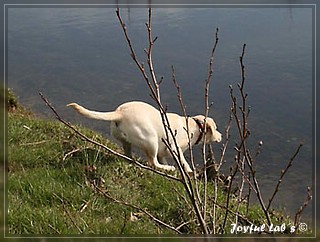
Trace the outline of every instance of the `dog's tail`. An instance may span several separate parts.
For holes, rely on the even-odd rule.
[[[121,114],[115,111],[113,112],[104,112],[92,111],[85,108],[81,106],[76,103],[71,103],[66,106],[68,106],[73,107],[76,111],[86,117],[94,119],[109,121],[116,121],[122,119]]]

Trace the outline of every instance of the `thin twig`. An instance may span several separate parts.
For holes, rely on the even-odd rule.
[[[244,174],[245,166],[245,157],[243,156],[240,162],[239,160],[237,161],[238,167],[238,168],[241,172],[242,176],[241,177],[241,183],[239,188],[239,192],[237,200],[238,200],[236,209],[236,213],[240,212],[239,211],[242,199],[242,196],[244,188],[246,177],[245,172]],[[236,216],[236,219],[235,224],[238,224],[238,216]]]
[[[151,91],[153,96],[156,97],[157,97],[157,93],[151,83],[148,76],[145,71],[144,67],[139,61],[137,58],[136,54],[131,41],[128,34],[126,25],[122,19],[121,17],[119,8],[117,8],[116,11],[117,16],[122,28],[126,39],[131,52],[131,56],[134,61],[140,70],[149,87],[149,88]]]
[[[230,209],[229,208],[231,196],[232,185],[237,172],[238,172],[238,171],[237,167],[234,167],[231,171],[230,182],[229,180],[228,189],[226,205],[226,209],[223,223],[222,228],[222,233],[226,232],[225,231],[226,223],[228,215]],[[232,171],[233,169],[233,173]]]
[[[58,198],[61,202],[64,210],[66,214],[74,226],[76,227],[80,234],[84,233],[83,232],[81,229],[76,223],[70,213],[66,207],[66,204],[63,198],[59,197],[56,193],[53,193],[54,196]]]
[[[246,147],[247,129],[247,125],[246,104],[246,99],[247,95],[244,94],[245,74],[245,67],[243,61],[245,50],[246,45],[244,44],[243,46],[242,53],[240,57],[241,75],[241,84],[238,84],[242,100],[242,107],[238,107],[242,113],[242,126],[239,124],[241,123],[239,118],[238,117],[236,112],[237,108],[236,107],[236,103],[234,104],[235,108],[233,109],[236,121],[237,121],[239,133],[241,134],[240,137],[242,138],[241,143],[236,149],[238,153],[236,157],[236,161],[238,165],[238,169],[240,170],[242,175],[241,178],[241,183],[239,189],[238,200],[236,210],[237,214],[238,213],[240,206],[241,201],[242,199],[242,195],[244,188],[246,178],[245,171],[245,159]],[[236,216],[235,221],[236,219],[235,224],[238,224],[238,216]],[[241,153],[242,150],[242,155]]]
[[[312,191],[311,187],[307,187],[307,196],[302,206],[300,207],[295,216],[295,219],[294,224],[296,228],[300,222],[301,218],[301,216],[304,210],[308,205],[309,203],[312,199]]]
[[[252,185],[249,185],[248,190],[247,198],[246,209],[246,216],[247,216],[249,211],[250,201],[251,192],[253,189],[255,193],[256,192]],[[251,175],[249,172],[248,178],[250,183],[248,184],[252,184],[251,181]]]
[[[102,189],[95,185],[95,189],[106,198],[110,199],[111,200],[116,203],[127,206],[140,211],[145,214],[154,221],[163,226],[172,230],[178,234],[181,234],[181,232],[172,226],[164,222],[153,215],[145,209],[142,208],[138,206],[115,198],[109,194],[102,190]]]
[[[25,143],[19,144],[22,146],[27,146],[38,145],[43,144],[49,141],[47,140],[43,140],[41,141],[35,142]]]
[[[218,37],[218,33],[219,29],[217,27],[215,34],[215,42],[213,47],[212,50],[209,63],[209,72],[208,77],[205,84],[205,112],[204,129],[204,133],[206,134],[206,121],[209,115],[209,111],[210,107],[209,102],[209,91],[213,76],[213,66],[214,56],[219,39]],[[207,172],[206,151],[206,135],[205,136],[204,134],[203,151],[204,171],[204,178],[203,199],[203,216],[204,220],[206,220],[207,206]],[[215,234],[215,229],[213,229],[213,230]]]
[[[65,161],[67,157],[75,153],[83,150],[84,149],[77,148],[65,154],[62,160],[63,161]]]
[[[225,130],[225,143],[223,145],[223,149],[222,147],[220,159],[217,169],[217,170],[221,170],[220,169],[224,161],[225,157],[225,156],[229,142],[230,135],[229,132],[231,127],[232,119],[232,110],[230,109],[228,124],[226,129]]]
[[[223,205],[216,203],[217,206],[227,211],[227,212],[239,217],[240,218],[248,224],[250,225],[254,225],[254,223],[247,218],[247,217],[240,214],[236,212],[235,212],[229,208]]]
[[[249,185],[249,188],[253,189],[253,190],[256,194],[257,192],[254,186],[250,180],[250,175],[251,173],[248,174],[248,177],[245,173],[245,171],[243,167],[241,167],[241,164],[243,164],[243,162],[239,163],[237,160],[236,162],[238,166],[238,170],[240,171],[241,175],[241,177],[245,178],[242,180],[246,180]],[[240,197],[239,199],[241,199]]]
[[[195,221],[195,219],[194,219],[184,222],[175,228],[178,230],[179,230],[184,226]]]
[[[153,84],[156,86],[156,92],[157,92],[156,96],[160,101],[160,93],[159,84],[158,84],[154,70],[152,57],[152,53],[154,42],[157,39],[153,39],[152,34],[152,10],[153,9],[149,8],[148,20],[148,24],[146,24],[148,32],[149,42],[149,48],[147,53],[148,59],[148,63],[149,69],[151,76]]]
[[[243,60],[244,58],[246,44],[243,45],[242,53],[240,57],[241,75],[241,84],[238,84],[241,96],[242,102],[242,107],[239,108],[242,114],[242,125],[237,113],[237,100],[233,93],[232,88],[230,88],[230,93],[232,100],[233,105],[232,109],[240,136],[240,143],[237,147],[238,153],[236,157],[240,163],[246,161],[249,168],[255,189],[256,194],[261,207],[265,215],[269,225],[271,225],[271,219],[268,211],[263,200],[262,196],[256,176],[256,172],[254,166],[252,156],[251,158],[249,150],[246,146],[246,140],[250,134],[247,125],[247,120],[249,112],[249,108],[247,111],[247,105],[246,100],[248,95],[244,92],[245,76],[245,68]],[[244,171],[244,162],[241,167]],[[242,160],[240,157],[246,158]]]
[[[300,150],[303,145],[301,142],[296,150],[294,154],[290,159],[287,164],[286,168],[285,169],[281,171],[281,174],[277,184],[273,193],[271,197],[267,206],[267,210],[269,210],[271,206],[273,200],[275,196],[279,190],[280,185],[282,182],[283,178],[289,169],[292,165],[293,161],[296,157],[298,154]]]
[[[61,234],[61,232],[56,229],[53,225],[49,224],[47,225],[58,234]]]
[[[251,173],[255,188],[256,194],[258,198],[259,202],[268,222],[269,226],[270,225],[272,224],[270,216],[268,211],[265,206],[258,183],[255,173],[255,171],[250,160],[249,161],[248,156],[246,156],[246,159],[250,169]]]
[[[184,115],[185,120],[186,124],[186,132],[188,140],[188,144],[190,159],[191,164],[193,172],[193,177],[195,184],[194,186],[195,190],[195,194],[197,199],[200,205],[202,202],[200,196],[196,169],[194,161],[193,150],[192,142],[191,141],[191,137],[189,129],[189,118],[187,114],[186,107],[183,101],[182,95],[181,88],[176,78],[175,71],[174,67],[172,65],[172,79],[175,86],[177,90],[177,94],[180,105],[181,108]]]
[[[126,211],[125,210],[123,211],[124,217],[123,215],[124,218],[123,225],[120,231],[120,235],[121,233],[123,236],[125,228],[127,224],[127,222],[128,220]]]

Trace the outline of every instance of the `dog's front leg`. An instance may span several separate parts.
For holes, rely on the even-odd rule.
[[[193,172],[185,158],[182,150],[180,149],[182,148],[179,148],[179,152],[180,156],[181,164],[183,168],[186,172],[190,174],[191,173]]]

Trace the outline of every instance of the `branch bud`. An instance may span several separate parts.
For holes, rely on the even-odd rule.
[[[156,36],[153,40],[152,42],[154,43],[158,38],[158,36]]]

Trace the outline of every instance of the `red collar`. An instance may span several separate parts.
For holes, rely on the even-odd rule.
[[[202,139],[205,132],[205,128],[204,123],[199,120],[195,118],[192,119],[197,123],[197,124],[199,128],[199,132],[200,132],[199,136],[196,142],[195,143],[196,146]]]

